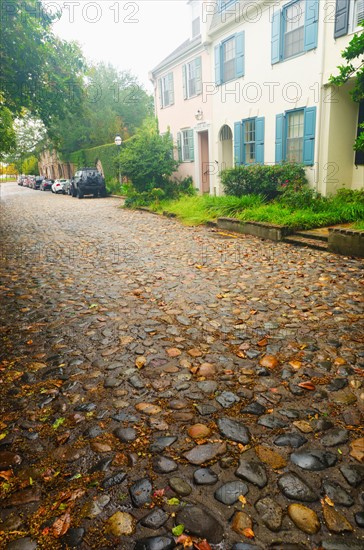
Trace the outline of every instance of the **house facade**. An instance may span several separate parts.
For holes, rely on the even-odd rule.
[[[363,107],[353,102],[350,96],[350,83],[337,90],[329,84],[329,75],[337,73],[337,66],[342,64],[341,51],[348,45],[353,33],[359,29],[358,22],[364,18],[364,0],[258,0],[254,1],[218,0],[210,2],[203,0],[191,0],[190,4],[193,26],[199,17],[199,36],[193,38],[158,66],[152,73],[156,91],[156,112],[162,132],[169,126],[180,150],[182,131],[182,149],[180,173],[192,175],[199,191],[222,194],[219,170],[241,164],[272,164],[288,161],[303,163],[311,185],[323,194],[334,193],[339,187],[360,188],[364,186],[364,157],[352,149],[358,130],[358,123],[364,116]],[[196,51],[200,57],[202,84],[193,98],[186,97],[183,67]],[[164,109],[160,91],[166,88],[162,77],[173,65],[174,97],[173,110]],[[183,152],[186,127],[189,131],[194,147],[194,157],[190,156],[188,163]],[[208,155],[203,153],[201,138],[205,131]],[[203,112],[203,121],[193,121],[199,111]]]

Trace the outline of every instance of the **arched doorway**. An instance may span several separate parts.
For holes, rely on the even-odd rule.
[[[219,134],[219,152],[220,166],[220,170],[233,167],[233,135],[231,130],[229,126],[225,124],[221,128]]]

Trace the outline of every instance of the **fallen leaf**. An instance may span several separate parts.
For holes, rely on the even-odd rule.
[[[252,529],[250,528],[245,528],[243,531],[244,536],[248,538],[254,538],[255,536],[255,535]]]
[[[333,507],[334,506],[334,502],[326,495],[321,501],[321,502],[323,506],[323,501],[328,505]]]
[[[302,388],[307,390],[314,391],[316,389],[315,385],[311,382],[309,381],[305,381],[307,382],[302,382],[297,385]]]
[[[268,339],[266,338],[264,338],[258,342],[257,345],[261,347],[263,347],[267,346],[268,342]]]
[[[184,525],[182,524],[180,524],[172,528],[172,534],[175,536],[179,536],[183,533],[184,529]]]
[[[167,500],[167,502],[168,505],[176,506],[179,505],[180,502],[178,498],[174,497],[173,497]]]
[[[69,511],[67,511],[54,522],[52,526],[52,533],[54,537],[58,538],[64,535],[68,530],[70,526],[71,522],[71,517]]]
[[[289,362],[289,365],[292,366],[293,369],[298,370],[301,368],[302,364],[302,362],[295,360]]]
[[[240,495],[238,499],[242,505],[242,507],[243,509],[246,503],[247,502],[245,497],[242,495]]]
[[[136,367],[139,369],[143,368],[145,365],[147,361],[146,357],[142,356],[140,356],[136,358],[135,363]]]
[[[276,368],[278,365],[278,361],[276,357],[271,355],[265,355],[259,362],[260,365],[267,368],[272,369]]]
[[[0,471],[0,478],[1,478],[7,481],[13,476],[13,474],[12,470],[3,470],[5,471]]]
[[[205,540],[202,541],[197,543],[198,542],[194,542],[194,546],[196,550],[211,550],[211,545],[210,547],[209,543]]]

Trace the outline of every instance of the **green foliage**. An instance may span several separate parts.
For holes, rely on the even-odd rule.
[[[282,196],[267,204],[261,195],[245,195],[241,197],[226,196],[214,197],[208,195],[191,197],[183,196],[178,200],[167,200],[146,204],[151,209],[157,212],[165,212],[174,214],[187,225],[198,225],[213,221],[220,217],[232,217],[245,221],[256,221],[288,226],[292,229],[307,229],[364,220],[364,190],[355,191],[342,189],[334,196],[327,198],[321,196],[306,186],[296,192],[291,189],[287,190]],[[141,197],[147,198],[147,193]]]
[[[97,160],[101,161],[106,181],[110,178],[115,177],[116,172],[115,168],[116,148],[115,144],[112,143],[89,149],[83,149],[76,151],[69,155],[64,155],[63,158],[70,161],[72,163],[78,168],[89,166],[96,166]]]
[[[171,153],[173,149],[171,136],[169,132],[163,135],[159,135],[156,120],[154,119],[148,119],[132,138],[125,142],[121,149],[120,159],[116,161],[118,167],[120,167],[122,175],[131,180],[137,192],[145,192],[155,187],[163,189],[172,173],[177,170],[179,163],[173,157]]]
[[[35,0],[11,0],[2,11],[1,34],[0,46],[1,74],[0,87],[4,97],[6,107],[16,116],[21,115],[24,108],[28,109],[33,115],[41,119],[53,137],[51,129],[55,119],[63,120],[68,116],[74,115],[79,112],[79,103],[82,87],[82,77],[85,66],[83,55],[78,45],[74,42],[67,42],[54,35],[52,29],[53,20],[57,17],[50,15],[49,11],[44,9],[42,3]]]
[[[351,92],[352,97],[355,102],[359,102],[364,101],[364,65],[363,61],[364,57],[364,30],[359,33],[354,34],[347,48],[342,52],[342,56],[346,63],[347,64],[338,66],[339,74],[336,76],[331,75],[329,80],[332,85],[341,86],[351,79],[354,79],[354,86]],[[363,129],[355,141],[354,148],[356,150],[364,151],[364,125],[361,125]],[[360,26],[364,27],[364,21],[362,21]]]
[[[15,146],[16,140],[16,136],[15,131],[13,125],[13,118],[10,110],[3,104],[2,96],[0,92],[0,142],[1,146],[0,153],[0,160],[3,160],[5,153],[9,152]]]
[[[303,165],[292,163],[286,163],[275,165],[256,165],[248,166],[242,165],[234,168],[223,170],[220,175],[224,190],[227,195],[240,196],[252,194],[259,194],[264,195],[269,200],[273,199],[283,192],[287,188],[291,188],[297,190],[302,188],[307,182],[304,167]]]
[[[124,141],[140,127],[144,119],[153,113],[153,99],[138,82],[136,77],[129,72],[118,70],[110,64],[101,63],[88,67],[86,79],[81,98],[82,108],[82,116],[57,122],[56,132],[60,137],[58,149],[64,154],[80,149],[93,147],[108,143],[113,142],[116,134],[120,134]]]
[[[21,173],[27,174],[38,175],[39,175],[38,162],[38,158],[34,156],[30,156],[24,160],[23,161],[21,167]]]
[[[131,184],[126,191],[125,195],[127,195],[125,206],[129,208],[143,207],[150,206],[157,210],[162,200],[176,200],[183,196],[187,196],[191,197],[196,195],[196,190],[192,184],[193,181],[191,177],[187,177],[180,181],[164,178],[161,183],[161,187],[154,187],[153,184],[146,186],[148,191],[138,192]]]

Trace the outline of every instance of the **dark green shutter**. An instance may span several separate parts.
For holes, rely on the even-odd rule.
[[[193,129],[191,129],[187,131],[188,138],[189,152],[189,159],[190,161],[194,161],[194,133]]]
[[[201,57],[197,57],[194,62],[195,64],[195,68],[196,88],[196,95],[198,95],[202,93],[202,72],[201,61]]]
[[[183,95],[184,99],[187,99],[187,74],[186,65],[183,65],[182,67],[182,71],[183,89]]]
[[[181,163],[182,161],[182,136],[181,132],[178,132],[177,135],[177,141],[178,159]]]
[[[170,105],[173,105],[174,103],[174,83],[173,72],[171,72],[170,74],[169,72],[168,79],[169,95]]]

